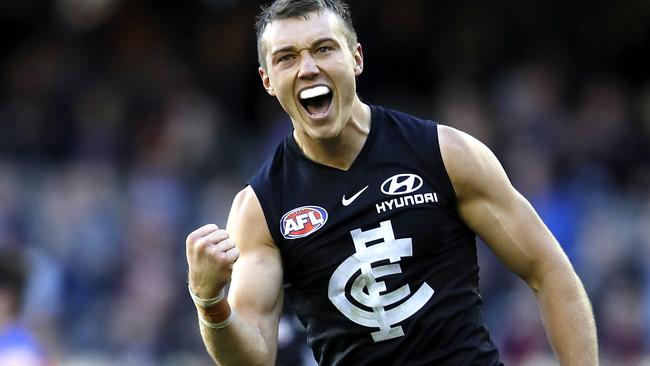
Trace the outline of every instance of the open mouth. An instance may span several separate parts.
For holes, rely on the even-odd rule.
[[[323,115],[328,111],[332,101],[333,94],[329,88],[321,85],[303,90],[301,91],[299,96],[300,102],[307,112],[313,117],[319,117]]]

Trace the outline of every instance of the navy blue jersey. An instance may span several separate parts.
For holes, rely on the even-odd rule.
[[[302,153],[291,135],[286,138],[250,182],[261,204],[271,235],[282,253],[286,297],[307,331],[307,339],[320,365],[500,365],[498,353],[481,318],[475,235],[458,217],[454,191],[441,157],[436,124],[381,107],[371,106],[371,124],[368,138],[352,166],[346,171],[322,165],[310,160]]]

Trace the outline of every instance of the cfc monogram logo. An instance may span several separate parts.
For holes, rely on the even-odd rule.
[[[334,272],[329,282],[328,295],[330,300],[339,311],[352,321],[363,326],[380,329],[371,333],[374,342],[381,341],[403,336],[404,332],[401,326],[393,326],[411,316],[424,306],[433,295],[434,291],[428,284],[424,283],[412,296],[409,285],[405,285],[389,293],[381,294],[386,291],[385,282],[377,280],[384,276],[402,273],[400,265],[395,263],[400,261],[402,257],[412,257],[412,243],[411,238],[405,238],[395,239],[393,229],[390,221],[383,221],[378,228],[365,231],[357,229],[350,232],[355,246],[356,252],[345,260]],[[357,302],[367,308],[359,307],[349,300],[345,291],[347,285],[350,280],[354,280],[351,286],[350,295]],[[374,262],[389,260],[390,264],[371,267]],[[384,309],[405,299],[402,303],[389,309]],[[360,271],[359,277],[352,277]]]

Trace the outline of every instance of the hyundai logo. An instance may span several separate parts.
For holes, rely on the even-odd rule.
[[[413,174],[398,174],[389,178],[382,183],[381,190],[384,193],[388,195],[398,195],[407,194],[416,191],[421,187],[423,183],[422,179],[418,176]]]

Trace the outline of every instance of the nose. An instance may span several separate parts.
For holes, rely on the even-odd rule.
[[[311,78],[319,73],[319,69],[315,61],[310,52],[303,50],[300,59],[300,67],[298,77],[303,78]]]

